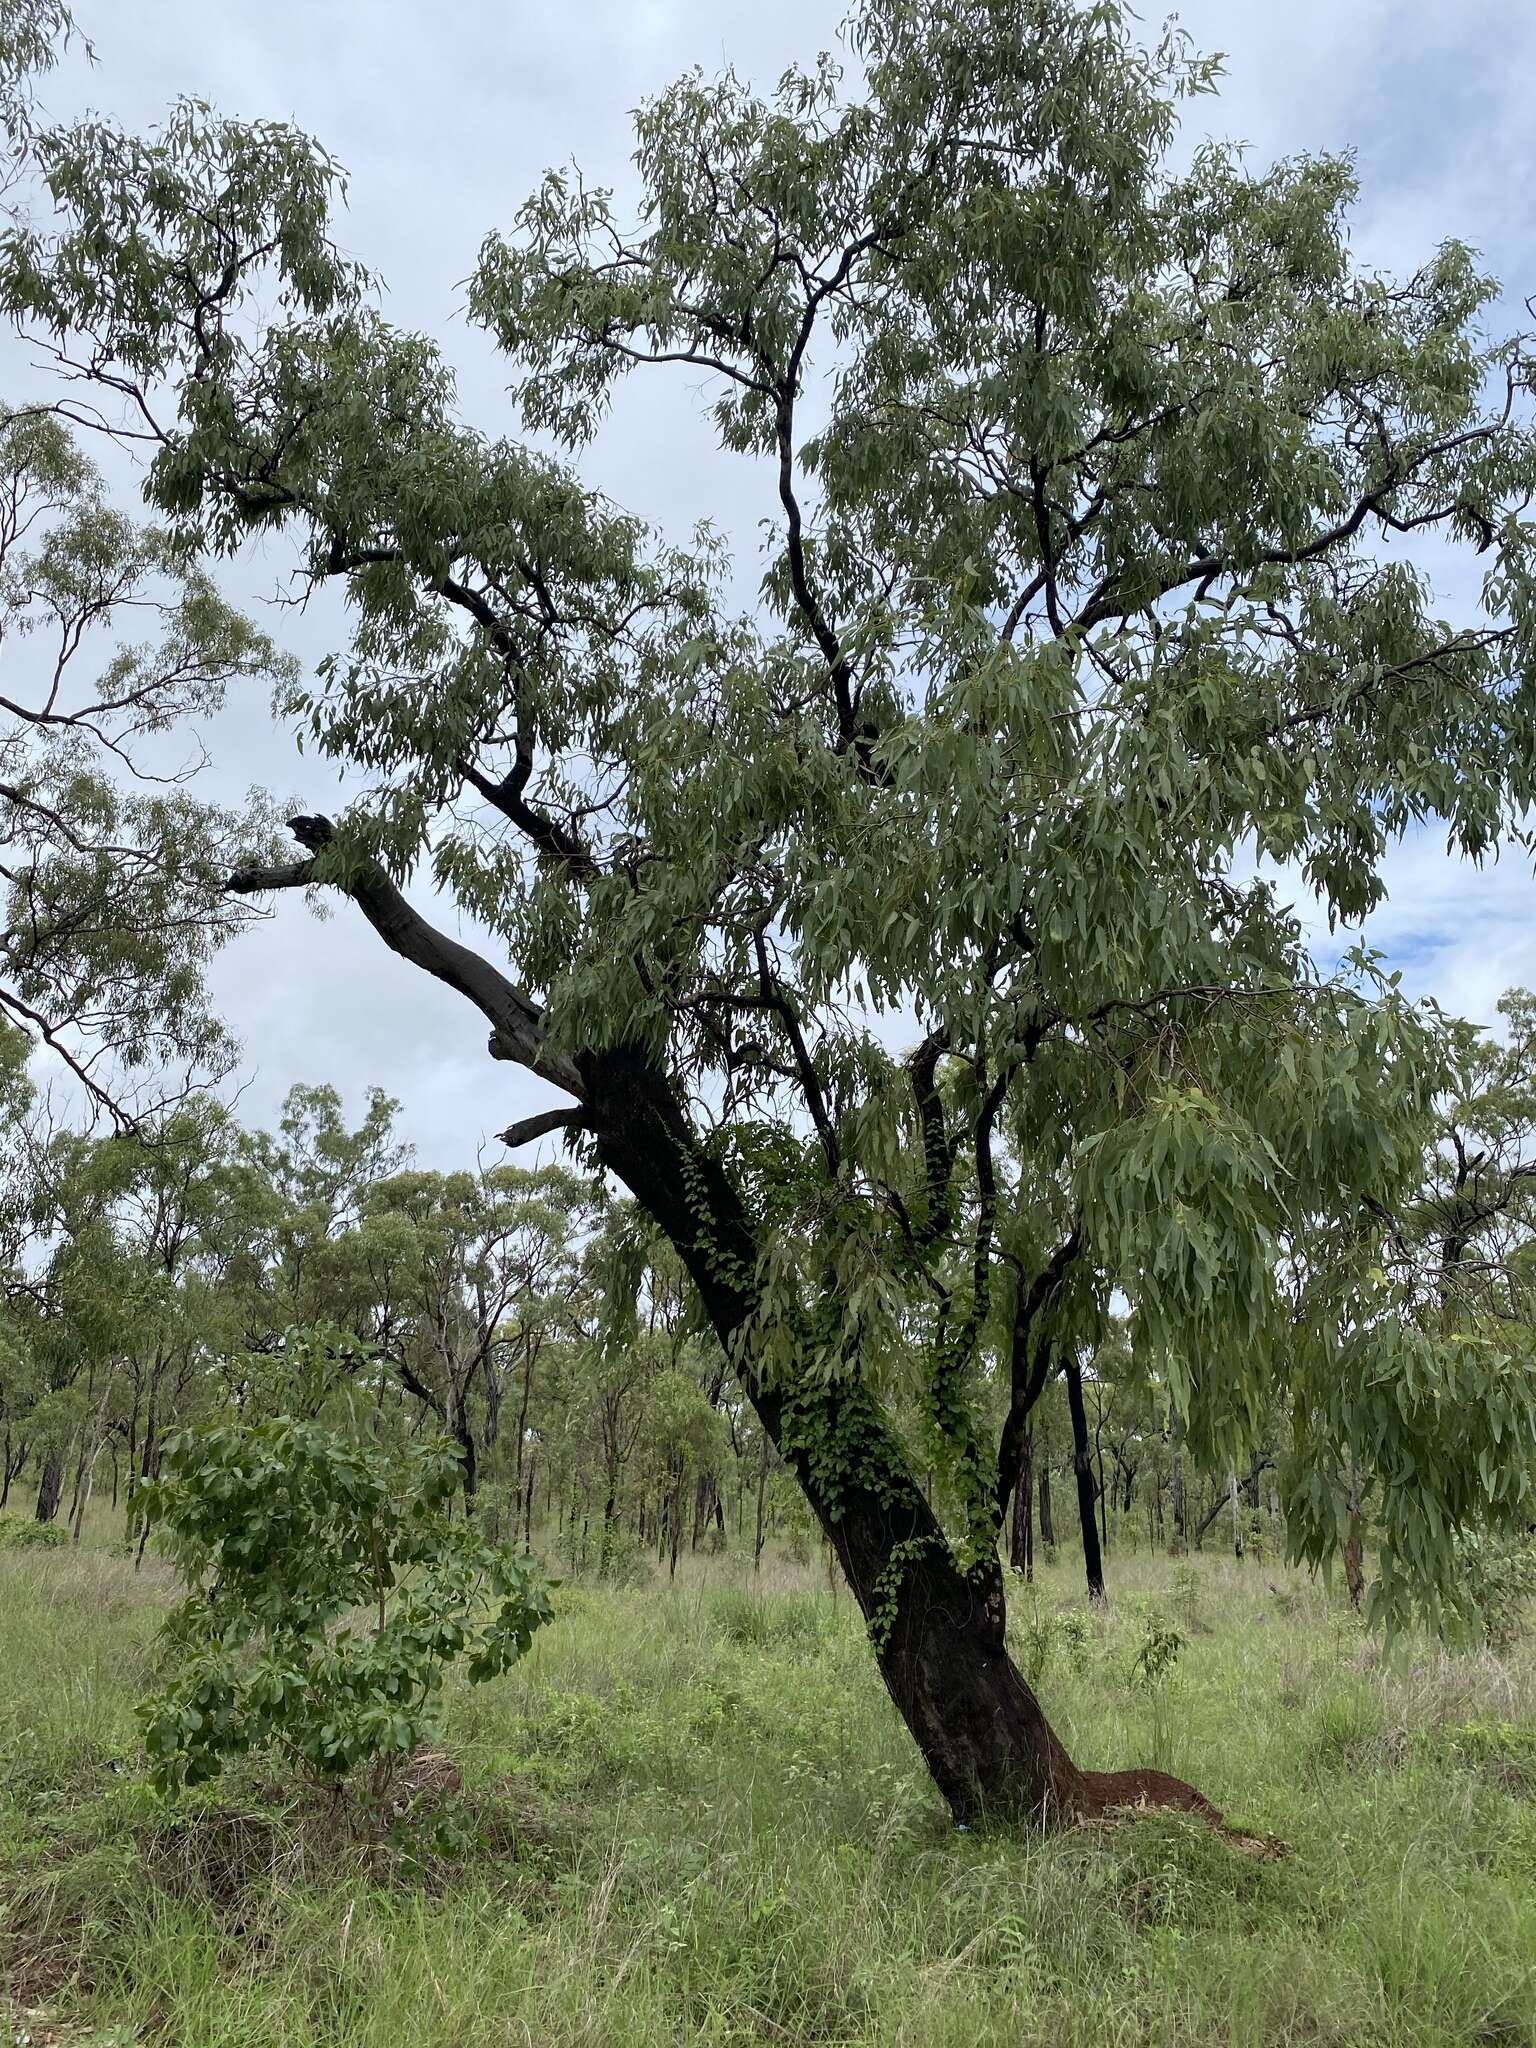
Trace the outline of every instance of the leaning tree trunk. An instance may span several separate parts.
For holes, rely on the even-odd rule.
[[[856,1370],[835,1379],[761,1379],[743,1342],[756,1308],[757,1237],[733,1185],[696,1142],[664,1080],[637,1055],[616,1050],[580,1059],[598,1157],[636,1196],[676,1246],[768,1436],[800,1483],[863,1614],[886,1687],[956,1819],[1074,1820],[1125,1804],[1175,1805],[1219,1819],[1198,1791],[1160,1772],[1084,1772],[1068,1755],[1006,1650],[1003,1570],[995,1553],[962,1571],[875,1396]]]

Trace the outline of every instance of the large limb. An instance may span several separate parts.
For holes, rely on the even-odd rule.
[[[548,1044],[539,1005],[482,956],[437,929],[415,910],[380,866],[371,860],[329,860],[336,830],[325,817],[298,815],[287,822],[295,837],[311,857],[279,867],[250,867],[230,875],[225,888],[240,895],[328,883],[350,896],[391,951],[464,995],[491,1022],[491,1055],[519,1064],[583,1101],[587,1090],[577,1063]]]

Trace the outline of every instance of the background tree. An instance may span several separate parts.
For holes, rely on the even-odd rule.
[[[260,825],[197,799],[187,787],[197,755],[192,722],[217,708],[228,686],[286,673],[270,641],[221,601],[210,580],[157,529],[137,527],[107,503],[100,480],[56,418],[0,414],[0,635],[7,650],[0,704],[0,1007],[10,1022],[61,1060],[90,1101],[124,1120],[137,1091],[147,1112],[193,1078],[229,1066],[233,1042],[210,1010],[202,973],[212,949],[249,920],[219,889],[231,855],[263,837]],[[142,627],[157,620],[159,640],[112,640],[115,632]],[[174,732],[176,752],[156,743]]]

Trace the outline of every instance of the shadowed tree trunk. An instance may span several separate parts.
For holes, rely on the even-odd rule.
[[[1010,1565],[1024,1573],[1027,1582],[1033,1580],[1034,1550],[1032,1469],[1033,1465],[1033,1433],[1026,1430],[1021,1441],[1017,1479],[1013,1493],[1010,1557]]]
[[[1065,1368],[1074,1447],[1073,1463],[1087,1588],[1091,1602],[1100,1603],[1106,1600],[1090,1442],[1083,1398],[1081,1369],[1073,1359]]]
[[[57,1515],[62,1495],[64,1460],[62,1452],[50,1448],[44,1459],[35,1509],[35,1519],[41,1523],[52,1522]]]
[[[765,1518],[767,1483],[769,1468],[769,1443],[765,1433],[762,1443],[757,1484],[756,1512],[753,1564],[754,1572],[760,1572],[765,1536]]]
[[[29,1443],[23,1438],[18,1446],[13,1446],[11,1431],[8,1426],[5,1435],[3,1484],[0,1488],[0,1509],[7,1505],[12,1485],[25,1466],[29,1452]]]

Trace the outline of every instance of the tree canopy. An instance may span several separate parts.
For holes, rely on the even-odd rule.
[[[1452,1594],[1458,1527],[1527,1514],[1536,1400],[1527,1329],[1442,1286],[1431,1296],[1388,1254],[1403,1211],[1417,1201],[1456,1042],[1366,954],[1323,972],[1287,892],[1348,924],[1381,901],[1388,848],[1426,826],[1471,860],[1521,837],[1534,776],[1530,372],[1525,340],[1488,329],[1496,286],[1454,242],[1405,279],[1373,273],[1350,252],[1351,165],[1300,158],[1261,170],[1214,144],[1173,163],[1178,102],[1216,77],[1176,34],[1149,51],[1110,0],[867,0],[847,26],[848,60],[789,70],[771,94],[691,73],[637,116],[638,218],[574,173],[555,173],[480,254],[468,307],[505,353],[520,441],[462,423],[438,348],[380,316],[366,272],[336,248],[337,165],[304,135],[183,105],[149,138],[95,120],[33,139],[53,218],[17,224],[0,254],[0,301],[122,400],[152,450],[145,489],[179,549],[213,558],[272,527],[295,535],[311,578],[345,585],[351,637],[279,700],[298,733],[367,782],[344,817],[291,820],[303,857],[236,870],[236,897],[315,886],[348,895],[391,949],[459,990],[491,1025],[490,1049],[565,1091],[570,1113],[538,1119],[629,1188],[675,1247],[745,1388],[836,1546],[895,1696],[954,1805],[1092,1806],[1003,1652],[999,1532],[1034,1400],[1124,1305],[1134,1354],[1167,1392],[1195,1458],[1234,1463],[1277,1401],[1295,1418],[1282,1484],[1293,1547],[1321,1561],[1343,1538],[1349,1471],[1373,1475],[1389,1554],[1377,1608],[1397,1621]],[[575,474],[620,378],[679,370],[704,380],[721,449],[758,463],[773,510],[755,601],[742,608],[707,504],[692,535],[655,536]],[[1481,602],[1446,620],[1414,547],[1418,535],[1478,559]],[[499,959],[432,927],[402,892],[427,876],[492,937]]]

